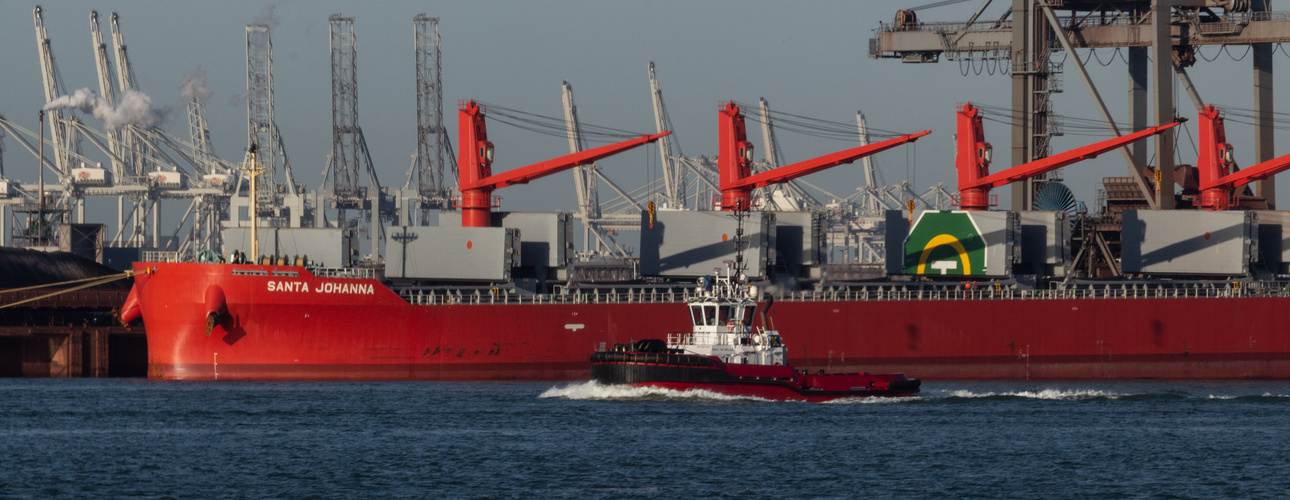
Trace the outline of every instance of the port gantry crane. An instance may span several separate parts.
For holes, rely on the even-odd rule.
[[[149,173],[161,171],[161,167],[151,160],[155,155],[156,150],[134,124],[127,123],[121,126],[119,139],[122,156],[122,170],[115,173],[112,189],[124,191],[118,196],[118,225],[122,227],[129,226],[131,230],[124,241],[120,239],[124,231],[119,232],[113,242],[126,246],[150,246],[155,249],[160,246],[160,233],[159,229],[160,213],[159,199],[149,178]],[[122,97],[133,91],[138,91],[135,87],[135,78],[122,31],[118,14],[114,12],[109,19],[115,55],[117,83]],[[148,215],[152,215],[151,228],[148,222]]]
[[[765,209],[779,211],[824,211],[825,206],[798,184],[800,178],[781,183],[775,183],[755,190],[754,194],[765,201]],[[763,142],[766,150],[762,161],[756,162],[751,166],[753,172],[758,173],[779,168],[779,152],[774,123],[768,101],[762,96],[758,104]],[[832,199],[837,199],[838,196],[814,186]]]
[[[602,257],[625,258],[630,252],[617,242],[613,235],[618,231],[639,231],[640,213],[646,208],[600,171],[599,166],[595,162],[575,167],[574,183],[578,201],[578,210],[574,215],[584,223],[584,246],[581,258]],[[566,133],[569,141],[570,153],[578,153],[586,149],[571,85],[565,80],[562,87]],[[609,213],[602,209],[597,187],[602,181],[617,194],[627,209]],[[670,136],[663,136],[657,142],[665,141]],[[594,239],[594,251],[591,244]]]
[[[645,190],[665,207],[676,209],[696,209],[705,210],[711,208],[709,195],[718,192],[716,164],[706,156],[688,157],[683,154],[678,139],[673,135],[660,140],[660,156],[664,178],[663,193],[656,196],[657,186],[647,185]],[[661,92],[655,70],[655,64],[651,61],[648,66],[648,74],[656,126],[656,131],[673,130]]]
[[[1062,65],[1052,61],[1056,47],[1061,47],[1112,133],[1121,135],[1075,50],[1102,48],[1126,48],[1129,77],[1128,129],[1132,132],[1147,128],[1148,79],[1155,124],[1173,121],[1173,80],[1175,75],[1198,111],[1205,106],[1185,69],[1195,63],[1197,47],[1208,45],[1246,45],[1251,47],[1256,135],[1255,148],[1258,162],[1273,158],[1272,55],[1274,44],[1290,41],[1290,17],[1270,11],[1270,2],[1241,0],[1144,0],[1123,2],[1014,0],[998,20],[977,21],[992,1],[984,0],[968,22],[920,22],[914,9],[901,10],[893,23],[883,23],[870,41],[870,58],[897,58],[905,62],[919,63],[938,62],[941,57],[967,65],[995,65],[1012,80],[1012,164],[1019,165],[1047,155],[1048,138],[1060,132],[1052,120],[1051,93],[1061,92]],[[1147,170],[1147,144],[1143,141],[1122,149],[1131,178],[1149,207],[1166,209],[1174,207],[1174,139],[1170,133],[1156,136],[1155,168]],[[1032,182],[1013,184],[1013,209],[1031,209]],[[1258,193],[1275,206],[1273,179],[1258,181]]]
[[[664,180],[664,188],[662,196],[663,205],[675,208],[686,208],[686,168],[682,161],[683,155],[680,145],[674,136],[661,138],[658,142],[659,154]],[[660,133],[666,130],[674,130],[667,113],[655,71],[654,61],[650,61],[648,65],[648,74],[652,105],[654,113],[656,132]]]
[[[100,97],[110,106],[116,106],[116,94],[107,46],[102,35],[97,11],[91,11],[90,15],[91,37],[96,65],[96,71]],[[108,129],[104,131],[108,141],[111,171],[115,177],[123,177],[125,166],[123,159],[125,154],[119,129]],[[122,207],[123,200],[119,199],[118,208],[119,216],[123,212]],[[119,219],[118,226],[122,225]]]
[[[62,109],[55,108],[48,111],[50,139],[54,152],[54,164],[51,168],[60,179],[69,177],[72,162],[71,153],[80,154],[79,133],[67,123]],[[34,25],[37,39],[42,81],[46,103],[66,94],[62,79],[56,65],[51,42],[48,36],[43,17],[43,8],[38,5],[33,10]],[[57,224],[61,222],[66,211],[78,203],[64,190],[64,196],[59,197],[53,207],[46,205],[47,193],[37,192],[38,203],[45,209],[40,211],[47,213],[51,208],[57,215],[49,229],[56,229]],[[47,166],[45,158],[38,158],[42,171]],[[42,241],[49,240],[49,235],[39,235]],[[14,234],[21,238],[25,235]],[[76,119],[73,113],[70,119]]]
[[[157,128],[155,123],[106,124],[102,132],[78,124],[82,132],[105,154],[109,156],[114,167],[111,181],[102,186],[89,186],[84,189],[87,194],[99,196],[116,196],[118,203],[118,233],[113,239],[113,245],[147,247],[157,250],[169,249],[184,257],[192,257],[199,249],[219,249],[222,243],[218,222],[227,206],[226,181],[231,165],[214,157],[209,145],[209,133],[206,128],[201,95],[191,97],[189,104],[190,126],[199,126],[201,135],[193,133],[193,143],[187,143]],[[96,13],[91,12],[91,29],[100,89],[108,106],[123,105],[128,97],[141,98],[121,26],[120,16],[114,11],[110,17],[118,89],[114,89]],[[167,241],[162,243],[160,224],[162,198],[188,199],[190,204]],[[186,223],[189,228],[183,239],[178,238]],[[106,137],[109,144],[105,149],[98,137]],[[117,134],[117,149],[112,148],[113,133]]]
[[[464,103],[459,107],[458,122],[459,131],[458,148],[460,152],[458,189],[461,195],[458,205],[461,211],[462,227],[492,227],[492,208],[498,206],[500,200],[492,194],[493,190],[516,184],[521,184],[582,165],[589,165],[600,159],[655,141],[670,134],[670,130],[570,154],[493,175],[491,168],[494,156],[494,147],[487,137],[485,110],[473,100]]]
[[[443,104],[441,70],[441,49],[437,18],[418,13],[414,18],[417,118],[417,148],[414,154],[414,166],[422,222],[428,218],[427,211],[433,209],[444,210],[451,209],[452,188],[448,179],[456,177],[456,164],[450,150],[451,144],[443,124]],[[450,166],[451,176],[445,173],[445,165]]]
[[[254,202],[256,212],[262,220],[269,219],[268,225],[291,227],[299,227],[312,218],[313,226],[324,227],[326,221],[319,206],[307,206],[302,186],[296,182],[282,136],[275,120],[273,64],[271,29],[267,24],[254,23],[246,25],[247,94],[248,146],[257,145],[259,162],[267,170],[259,179],[257,198]],[[244,176],[238,176],[236,191],[238,197],[232,201],[232,226],[246,226],[250,221],[241,219],[238,208],[251,206],[243,189]]]
[[[228,190],[232,190],[232,170],[215,155],[206,115],[204,100],[210,96],[210,90],[204,87],[205,72],[198,70],[186,77],[182,90],[187,101],[188,119],[192,152],[192,159],[198,167],[202,188],[224,191],[217,195],[204,195],[194,198],[192,212],[195,216],[188,236],[178,249],[180,255],[191,255],[195,249],[207,249],[223,253],[222,222],[229,209]]]
[[[609,246],[607,239],[612,239],[608,231],[593,229],[593,224],[601,219],[597,178],[599,167],[593,162],[574,167],[574,181],[577,200],[577,210],[574,215],[583,222],[584,230],[584,253],[589,249],[590,239],[595,238],[597,251]],[[581,127],[578,120],[576,103],[574,103],[572,87],[567,80],[562,82],[562,96],[564,116],[570,153],[578,153],[584,149]]]
[[[81,125],[82,132],[112,159],[112,164],[121,166],[108,186],[85,188],[91,195],[116,196],[118,203],[118,228],[132,227],[131,233],[122,241],[123,229],[113,240],[114,245],[148,247],[156,250],[169,249],[184,257],[193,257],[200,249],[219,249],[223,243],[218,222],[227,208],[227,181],[232,165],[216,158],[210,148],[202,100],[207,96],[196,95],[189,99],[190,128],[192,143],[187,143],[156,127],[156,123],[123,123],[118,130],[108,123],[102,133]],[[113,12],[110,18],[119,94],[112,88],[110,70],[95,13],[92,13],[91,27],[101,91],[123,105],[126,97],[133,93],[140,97],[118,14]],[[160,225],[161,202],[163,198],[188,199],[190,204],[167,241],[162,243]],[[106,150],[96,138],[115,131],[119,131],[118,156],[111,152],[111,135]],[[186,223],[189,228],[183,239],[178,238]]]
[[[57,225],[74,208],[73,221],[84,222],[84,198],[90,196],[116,198],[118,205],[117,233],[106,242],[111,246],[129,246],[186,251],[218,244],[218,230],[212,231],[210,221],[219,217],[219,204],[204,201],[209,197],[219,198],[224,193],[221,189],[186,188],[188,179],[197,180],[176,159],[182,160],[199,174],[227,170],[228,165],[217,158],[199,161],[195,147],[155,127],[152,120],[105,120],[103,130],[94,129],[74,117],[75,109],[120,111],[120,106],[132,106],[131,110],[152,116],[147,97],[137,92],[118,16],[114,12],[110,18],[117,72],[114,78],[97,11],[90,14],[91,39],[99,94],[86,89],[68,97],[53,57],[51,43],[44,28],[43,10],[38,6],[33,12],[42,68],[42,79],[47,95],[54,95],[59,102],[48,108],[55,162],[51,165],[26,138],[40,139],[40,135],[0,117],[0,128],[11,132],[22,146],[38,158],[42,167],[56,172],[61,189],[60,198],[45,204],[56,217],[49,222]],[[162,244],[158,227],[161,198],[193,198],[192,202],[170,238]],[[107,158],[109,168],[83,154],[78,144],[85,138]],[[191,217],[194,222],[182,242],[178,236]],[[22,234],[14,233],[18,244],[30,243]],[[115,85],[121,85],[124,90],[118,92]],[[134,101],[125,103],[123,97]]]
[[[367,224],[371,257],[379,256],[379,244],[384,238],[383,216],[394,207],[385,201],[358,118],[357,72],[356,68],[357,48],[352,17],[335,14],[329,17],[331,38],[332,96],[332,150],[328,167],[330,174],[332,203],[337,210],[338,227],[349,227],[346,211],[353,210],[368,215]],[[364,172],[368,181],[367,187],[360,185]]]
[[[130,219],[128,225],[133,229],[124,242],[119,239],[120,234],[113,240],[127,246],[150,246],[157,249],[160,245],[160,214],[159,197],[154,190],[145,188],[156,186],[149,174],[162,171],[161,167],[151,160],[156,154],[156,149],[134,124],[128,123],[121,126],[121,149],[124,153],[124,168],[121,174],[121,188],[127,189],[118,199],[119,224],[126,223],[125,219]],[[117,83],[122,97],[132,91],[136,91],[135,77],[122,31],[118,14],[114,12],[109,18],[115,56]],[[130,203],[128,213],[124,208],[127,199]],[[151,228],[147,221],[151,214]]]

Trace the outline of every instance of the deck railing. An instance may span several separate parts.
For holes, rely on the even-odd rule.
[[[778,300],[810,302],[821,301],[876,301],[1039,300],[1120,299],[1149,299],[1182,298],[1214,299],[1252,297],[1290,297],[1290,282],[1248,282],[1190,284],[1111,284],[1071,285],[1046,289],[1017,289],[1001,286],[953,286],[923,287],[903,285],[877,285],[791,292]],[[550,294],[534,294],[511,289],[468,289],[404,290],[400,295],[410,303],[416,305],[561,304],[601,304],[680,303],[695,297],[694,288],[646,288],[615,289],[560,289]]]
[[[141,262],[179,262],[179,256],[178,252],[170,251],[143,251],[141,254]]]
[[[339,278],[362,279],[378,279],[377,270],[373,268],[335,268],[318,267],[314,268],[309,268],[310,272],[316,277]]]
[[[558,290],[558,293],[546,294],[533,294],[511,289],[496,288],[491,289],[435,290],[413,290],[402,292],[401,296],[410,303],[415,305],[490,304],[588,304],[647,303],[680,303],[695,297],[693,289],[674,288],[666,289],[645,288],[569,290]]]

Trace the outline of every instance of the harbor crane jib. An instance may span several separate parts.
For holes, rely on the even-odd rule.
[[[491,210],[496,204],[491,191],[507,186],[524,183],[581,165],[586,165],[621,152],[656,141],[660,138],[669,135],[671,131],[645,135],[636,138],[559,157],[494,175],[491,171],[494,154],[494,146],[487,138],[484,108],[471,99],[459,108],[459,190],[462,195],[458,204],[461,210],[463,227],[491,227]]]
[[[721,209],[727,211],[749,208],[749,196],[754,189],[787,182],[797,178],[840,165],[850,163],[862,158],[915,140],[930,133],[926,131],[905,135],[884,141],[829,154],[755,174],[750,173],[753,160],[753,145],[746,138],[745,115],[739,106],[731,101],[723,105],[719,113],[719,188],[721,192]]]
[[[1211,105],[1207,105],[1199,114],[1198,133],[1200,137],[1200,145],[1197,162],[1199,185],[1201,193],[1198,207],[1207,210],[1224,210],[1239,204],[1235,197],[1236,189],[1255,181],[1266,179],[1290,167],[1290,155],[1284,155],[1237,171],[1232,145],[1226,142],[1224,120],[1220,111]]]
[[[987,210],[992,204],[990,200],[990,190],[1015,182],[1031,178],[1065,166],[1096,157],[1101,154],[1153,135],[1160,134],[1182,122],[1175,122],[1149,128],[1022,164],[991,175],[988,168],[992,160],[992,146],[985,141],[981,111],[968,102],[957,109],[956,152],[955,166],[958,172],[959,206],[962,210]]]

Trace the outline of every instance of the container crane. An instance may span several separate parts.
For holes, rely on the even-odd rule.
[[[446,185],[451,177],[445,174],[445,163],[453,160],[448,150],[449,142],[443,123],[440,37],[438,31],[438,18],[419,14],[414,17],[417,114],[417,146],[414,165],[419,201],[422,208],[422,221],[427,218],[429,209],[446,209],[450,207],[451,187]],[[449,164],[452,173],[456,174],[456,164]]]
[[[125,178],[130,182],[142,184],[147,182],[147,176],[150,171],[148,158],[154,155],[144,140],[135,136],[135,126],[128,124],[123,127],[121,135],[121,147],[127,154]],[[134,206],[132,210],[134,231],[130,236],[129,244],[142,246],[148,243],[147,215],[151,211],[151,246],[155,248],[159,246],[160,207],[155,196],[143,196],[135,195]],[[135,78],[121,28],[118,14],[114,11],[110,17],[110,25],[116,59],[118,88],[122,95],[135,89]],[[119,221],[124,222],[123,197],[118,204]]]
[[[111,106],[115,106],[116,91],[108,55],[108,50],[101,31],[97,11],[91,11],[90,16],[91,36],[95,59],[100,96]],[[111,155],[112,176],[120,178],[123,172],[121,137],[119,130],[105,130]]]
[[[128,57],[127,46],[124,41],[118,14],[114,11],[110,17],[110,24],[113,43],[116,59],[116,72],[118,80],[118,88],[122,94],[135,89],[133,68]],[[131,170],[127,175],[141,179],[148,170],[144,163],[147,152],[143,151],[137,140],[127,131],[121,136],[123,148],[130,153],[131,162],[128,166]]]
[[[670,130],[559,157],[494,175],[491,170],[494,154],[494,145],[488,141],[484,109],[472,100],[460,105],[458,122],[459,130],[459,177],[458,188],[461,194],[459,204],[462,214],[462,227],[491,227],[491,209],[498,204],[492,194],[494,190],[516,184],[521,184],[578,166],[590,164],[598,160],[660,139],[669,135]]]
[[[246,28],[248,146],[255,143],[259,148],[258,159],[266,169],[265,175],[259,179],[258,200],[246,200],[259,214],[277,219],[274,223],[294,227],[301,224],[301,218],[308,210],[306,206],[301,185],[296,182],[282,136],[275,120],[274,105],[273,52],[270,26],[263,24],[248,24]],[[326,223],[322,207],[314,206],[313,211],[313,226],[324,227]],[[237,192],[241,193],[243,177],[239,176]],[[238,220],[234,224],[241,224],[246,221]],[[336,160],[329,155],[329,163]],[[233,204],[238,207],[243,199]],[[285,181],[279,179],[280,172]]]
[[[578,210],[581,217],[586,221],[597,219],[601,216],[599,203],[597,179],[596,173],[598,169],[594,162],[578,166],[574,169],[575,179],[575,189],[578,200]],[[574,103],[572,86],[565,80],[562,84],[562,97],[567,136],[571,153],[577,153],[583,150],[584,146],[577,114],[577,108]]]
[[[582,221],[584,228],[584,255],[609,254],[624,258],[629,252],[613,238],[613,230],[639,227],[639,215],[622,213],[606,214],[602,209],[598,193],[598,184],[602,181],[622,198],[629,210],[642,211],[643,207],[626,192],[612,181],[603,175],[598,166],[594,164],[578,166],[575,171],[575,188],[578,198],[578,211],[575,215]],[[566,132],[569,141],[570,153],[579,153],[585,148],[571,86],[566,80],[562,85],[562,91]],[[596,249],[594,253],[590,250],[594,238]]]
[[[664,176],[664,202],[674,208],[684,208],[686,196],[685,189],[685,172],[684,167],[676,157],[682,156],[680,145],[674,142],[674,138],[664,137],[658,141],[660,159]],[[656,128],[656,133],[673,130],[665,107],[655,70],[655,64],[651,61],[648,65],[648,74]]]
[[[782,211],[820,211],[824,209],[824,205],[794,181],[790,181],[780,184],[773,184],[762,190],[760,195],[767,201],[766,207]],[[759,98],[760,121],[764,147],[767,149],[763,162],[755,163],[752,170],[758,172],[774,169],[780,167],[780,155],[769,104],[765,98]],[[825,192],[827,196],[836,199],[835,195]],[[824,190],[814,187],[818,190]]]
[[[54,108],[48,111],[50,138],[54,151],[54,162],[53,169],[62,182],[68,180],[74,160],[72,156],[78,156],[81,151],[80,142],[80,135],[74,127],[75,115],[65,118],[61,109]],[[46,102],[53,101],[58,97],[67,94],[53,54],[52,43],[48,37],[43,18],[43,10],[41,6],[36,6],[33,11],[35,33],[37,38],[42,80]],[[80,205],[66,196],[71,192],[65,191],[53,211],[46,207],[39,212],[43,213],[56,213],[60,222],[63,214],[72,204]],[[42,188],[38,195],[38,204],[44,205],[46,194]],[[37,160],[42,169],[49,166],[42,157]]]
[[[41,70],[42,82],[46,102],[52,101],[66,93],[56,66],[51,44],[43,20],[43,8],[37,5],[33,12]],[[65,176],[70,168],[70,160],[68,156],[68,132],[64,122],[63,110],[59,109],[53,109],[48,112],[48,118],[50,129],[50,137],[55,150],[55,171],[61,176]]]
[[[379,255],[379,242],[384,239],[384,226],[381,220],[384,197],[380,190],[380,182],[373,164],[358,117],[357,43],[354,28],[354,18],[333,13],[329,18],[330,28],[332,75],[332,152],[329,164],[332,200],[337,210],[337,222],[342,227],[348,227],[347,210],[367,211],[370,248],[370,255]],[[360,184],[364,172],[367,177],[367,187]]]

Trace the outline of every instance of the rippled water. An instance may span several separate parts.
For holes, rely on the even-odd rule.
[[[889,497],[1135,497],[1162,498],[1283,497],[1290,488],[1290,383],[1072,382],[926,383],[919,398],[850,400],[827,404],[780,403],[700,393],[599,386],[585,383],[181,383],[138,380],[38,380],[0,379],[0,497],[65,496],[293,497],[324,496],[543,498],[725,497],[862,498]]]

